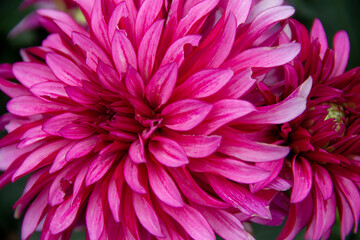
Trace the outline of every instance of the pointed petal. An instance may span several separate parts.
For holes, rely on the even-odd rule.
[[[104,214],[102,194],[102,183],[98,182],[95,187],[91,194],[87,205],[86,214],[86,224],[88,235],[90,240],[96,240],[100,239],[101,234],[105,226],[104,218]]]
[[[184,150],[182,148],[177,142],[167,138],[158,136],[154,136],[149,143],[149,150],[159,162],[166,166],[171,167],[179,167],[185,165],[189,163],[189,161]]]
[[[143,194],[147,192],[145,185],[144,176],[145,175],[143,170],[141,169],[139,165],[130,160],[130,157],[126,157],[124,167],[124,176],[125,180],[129,186],[132,190],[138,193]]]
[[[160,107],[168,101],[172,94],[175,85],[177,80],[177,75],[178,71],[176,63],[171,63],[160,68],[153,76],[147,85],[145,90],[146,98],[153,107]]]
[[[311,167],[309,163],[305,158],[301,157],[294,157],[292,164],[293,173],[294,179],[294,183],[293,190],[291,194],[291,201],[292,203],[296,203],[301,201],[306,198],[306,196],[310,193],[312,186],[313,179]]]
[[[232,12],[233,12],[236,18],[237,26],[238,26],[246,21],[247,18],[251,8],[252,2],[251,0],[229,0],[227,4],[225,15],[226,16]]]
[[[150,77],[153,69],[153,67],[155,62],[156,54],[162,31],[164,22],[164,20],[159,20],[155,22],[154,22],[145,34],[140,43],[138,51],[138,64],[141,75],[147,82]],[[148,3],[151,0],[147,0]]]
[[[130,159],[135,163],[138,164],[145,162],[146,162],[145,152],[144,143],[141,136],[140,135],[136,141],[135,141],[130,145],[129,154]]]
[[[22,96],[31,95],[31,94],[28,89],[23,86],[19,84],[8,81],[0,77],[0,90],[4,93],[11,98],[16,98],[14,97]]]
[[[328,48],[328,44],[326,34],[322,24],[321,24],[320,20],[316,18],[311,29],[311,40],[318,40],[320,44],[320,54],[321,58],[323,58],[325,53]]]
[[[50,69],[47,65],[43,64],[28,62],[21,62],[13,64],[13,72],[17,80],[23,85],[28,88],[29,88],[33,85],[38,83],[50,81],[57,81],[57,79]]]
[[[137,69],[137,61],[136,54],[131,42],[130,41],[125,34],[124,31],[116,30],[113,38],[111,46],[112,46],[112,54],[116,69],[119,73],[128,71],[127,70],[128,66],[130,66],[135,69]]]
[[[321,192],[324,199],[326,200],[330,198],[332,196],[333,192],[333,185],[331,177],[329,173],[324,168],[317,164],[315,164],[315,181],[319,188]]]
[[[88,154],[95,148],[96,144],[98,141],[98,137],[97,135],[82,139],[72,146],[66,154],[66,158],[65,156],[66,161],[70,161],[73,159],[82,157]]]
[[[110,154],[112,155],[106,156],[100,155],[93,160],[89,168],[85,178],[85,186],[89,186],[94,183],[101,179],[107,172],[112,165],[116,157],[116,155],[114,154]]]
[[[95,129],[92,127],[88,125],[80,124],[70,124],[64,127],[59,130],[59,134],[63,137],[69,139],[83,139],[88,137],[95,133]]]
[[[175,207],[183,207],[185,203],[184,203],[181,195],[175,183],[164,168],[160,165],[155,162],[149,161],[145,164],[147,165],[149,182],[152,189],[156,196],[162,201],[168,205]]]
[[[43,126],[42,130],[51,135],[58,136],[60,136],[60,134],[58,133],[60,129],[72,123],[76,120],[80,118],[82,116],[71,113],[64,113],[59,115],[58,115],[51,118],[44,123]]]
[[[188,99],[179,101],[170,104],[164,108],[161,114],[164,118],[163,124],[167,127],[173,130],[181,131],[185,131],[189,130],[193,128],[203,121],[212,109],[212,105],[202,101],[193,99]]]
[[[350,52],[350,42],[348,34],[344,31],[339,31],[339,32],[335,34],[333,42],[334,54],[335,52],[334,61],[334,68],[331,74],[332,77],[336,77],[344,73],[345,70],[347,65]]]
[[[158,237],[163,237],[158,216],[153,206],[152,206],[150,198],[146,195],[141,195],[135,192],[134,191],[132,196],[133,196],[132,200],[135,212],[139,221],[142,225],[145,228],[153,235],[157,236]]]
[[[130,67],[127,70],[127,74],[125,79],[126,87],[129,93],[134,97],[141,99],[144,97],[145,87],[143,80],[140,75],[134,68]]]
[[[216,240],[215,235],[212,229],[209,224],[201,213],[200,213],[195,209],[187,205],[183,207],[172,207],[165,204],[161,204],[161,208],[168,214],[177,221],[194,240],[200,240],[204,239],[211,240]]]

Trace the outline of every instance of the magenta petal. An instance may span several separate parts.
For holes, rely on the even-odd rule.
[[[10,97],[13,98],[20,96],[22,96],[31,95],[31,94],[28,89],[23,86],[19,84],[8,81],[0,77],[0,90]]]
[[[215,152],[220,145],[221,140],[221,136],[217,136],[215,135],[211,136],[197,135],[191,135],[179,134],[175,132],[171,131],[167,131],[165,136],[175,140],[182,148],[185,152],[188,157],[197,158],[207,157],[208,156]]]
[[[350,52],[350,42],[348,34],[344,31],[339,31],[341,32],[336,33],[334,37],[333,43],[334,53],[335,54],[334,59],[334,68],[331,74],[332,77],[336,77],[344,73],[345,70],[347,65]]]
[[[116,155],[114,154],[110,154],[112,155],[106,156],[100,155],[93,160],[89,168],[85,178],[85,186],[89,186],[94,183],[101,179],[107,172],[110,168],[116,157]]]
[[[185,131],[189,130],[193,128],[203,121],[212,109],[212,105],[199,100],[187,99],[185,100],[178,101],[170,104],[164,108],[161,114],[164,118],[163,124],[167,127],[173,130],[181,131]]]
[[[65,84],[58,82],[43,82],[34,85],[29,89],[34,95],[40,98],[51,99],[55,99],[59,97],[69,98],[66,92],[64,87],[66,86]]]
[[[282,65],[292,60],[297,56],[301,49],[300,44],[296,43],[287,43],[289,44],[284,44],[277,47],[261,47],[249,49],[242,52],[233,58],[225,62],[221,65],[224,69],[228,67],[236,73],[241,70],[247,68],[252,67],[273,67]]]
[[[168,214],[176,220],[194,240],[201,240],[205,239],[210,240],[216,240],[215,235],[212,229],[209,224],[201,213],[200,213],[195,209],[187,205],[183,207],[172,207],[165,204],[161,204],[162,209]]]
[[[143,0],[140,8],[136,18],[135,26],[136,42],[140,44],[141,38],[145,38],[144,34],[150,27],[153,23],[156,18],[156,17],[161,9],[163,2],[162,0]]]
[[[319,42],[320,50],[320,54],[321,58],[323,58],[327,49],[328,49],[328,44],[326,34],[324,30],[323,26],[320,21],[320,20],[316,18],[311,29],[311,40],[316,40]]]
[[[80,69],[76,64],[69,59],[59,54],[51,53],[50,53],[46,55],[46,62],[57,78],[66,84],[72,86],[82,86],[82,82],[83,80],[87,80],[88,78]]]
[[[135,192],[133,192],[133,198],[132,198],[134,209],[138,219],[143,226],[152,234],[158,237],[162,237],[164,236],[162,233],[160,225],[159,219],[156,212],[151,203],[151,202],[150,198],[146,195],[141,195]]]
[[[59,130],[67,125],[71,124],[74,121],[80,118],[82,116],[71,113],[65,113],[53,117],[46,121],[43,125],[43,126],[42,130],[51,135],[60,136],[60,135],[58,132]]]
[[[233,71],[226,69],[209,69],[198,72],[191,76],[185,81],[177,87],[175,89],[173,94],[176,99],[195,98],[202,98],[210,96],[218,91],[230,80],[233,75]]]
[[[226,208],[229,206],[228,204],[216,199],[204,191],[198,184],[194,179],[190,173],[186,168],[169,168],[169,170],[172,176],[178,184],[183,194],[192,201],[203,206],[207,206],[217,208]]]
[[[251,8],[252,2],[251,0],[229,0],[226,7],[226,11],[225,15],[227,16],[230,12],[233,12],[236,18],[237,22],[237,26],[238,26],[246,21],[247,18]]]
[[[266,201],[249,192],[250,191],[238,184],[236,184],[221,177],[213,175],[209,175],[209,179],[210,183],[214,190],[222,199],[230,204],[234,207],[237,208],[245,214],[251,216],[257,215],[258,216],[267,219],[271,219],[271,214],[269,210],[269,207]]]
[[[140,135],[137,140],[133,142],[130,146],[129,152],[129,156],[132,161],[137,164],[141,163],[146,162],[145,151],[144,144],[142,139]]]
[[[107,196],[110,209],[113,217],[116,222],[120,222],[121,221],[120,216],[121,216],[120,211],[121,202],[122,190],[124,185],[123,168],[123,164],[119,164],[116,168],[109,182],[109,184]]]
[[[80,196],[78,196],[73,202],[71,197],[69,197],[58,207],[57,208],[51,221],[49,229],[51,234],[56,234],[60,233],[66,229],[74,222],[82,202]]]
[[[117,31],[119,22],[123,19],[128,17],[129,16],[129,12],[127,7],[125,1],[123,1],[118,4],[113,11],[110,17],[108,27],[108,35],[110,40],[112,40],[115,32]]]
[[[255,106],[253,106],[250,102],[242,100],[234,99],[224,99],[214,103],[212,108],[210,112],[204,121],[197,127],[195,131],[196,133],[206,135],[210,134],[222,126],[234,120],[244,116],[256,110]]]
[[[47,102],[33,96],[22,96],[14,98],[7,103],[7,108],[9,112],[16,115],[25,117],[43,113],[51,112],[64,111],[70,109],[70,106],[64,104],[52,102]]]
[[[126,87],[129,93],[134,97],[141,99],[144,97],[145,88],[144,83],[140,75],[134,68],[130,67],[127,70],[127,74],[125,79]]]
[[[283,158],[287,156],[289,152],[289,147],[284,146],[280,146],[273,144],[269,144],[258,142],[248,139],[244,136],[234,133],[229,129],[226,130],[222,129],[220,133],[219,129],[219,134],[223,136],[221,144],[218,151],[229,155],[242,160],[253,162],[265,162],[277,160]]]
[[[280,103],[268,106],[262,107],[258,107],[258,111],[251,113],[240,119],[235,122],[239,123],[262,124],[277,124],[284,123],[290,121],[300,115],[306,108],[307,97],[310,92],[312,85],[312,81],[311,77],[307,80],[293,92],[293,93]]]
[[[13,72],[17,80],[23,85],[28,88],[35,84],[43,82],[52,81],[57,81],[57,79],[50,69],[47,65],[43,64],[28,62],[18,62],[20,63],[15,63],[13,66]]]
[[[156,196],[162,201],[168,205],[175,207],[183,207],[185,203],[184,203],[181,195],[175,183],[164,168],[160,165],[155,162],[148,161],[146,164],[147,165],[149,182],[152,189]]]
[[[125,180],[129,186],[132,190],[138,193],[143,194],[147,192],[146,187],[144,181],[144,172],[142,171],[141,170],[139,165],[130,160],[130,156],[125,158],[124,171],[124,176]]]
[[[45,187],[39,194],[32,203],[26,211],[25,215],[24,216],[23,222],[21,230],[21,235],[23,239],[28,239],[30,236],[35,230],[37,226],[41,220],[44,214],[44,211],[48,205],[47,206],[48,194],[49,189]]]
[[[296,203],[301,201],[306,198],[306,197],[309,193],[312,187],[313,178],[312,174],[312,170],[310,165],[306,158],[300,157],[294,157],[292,164],[293,173],[294,177],[294,184],[293,189],[291,195],[291,201],[292,203]]]
[[[225,158],[209,157],[205,159],[196,159],[196,161],[190,161],[189,168],[194,172],[208,172],[223,176],[231,180],[241,183],[248,183],[246,184],[255,183],[261,181],[265,179],[269,176],[271,172],[262,169],[253,165],[248,164],[235,159]]]
[[[315,164],[315,181],[319,188],[321,192],[324,199],[325,200],[329,199],[332,196],[333,192],[333,185],[331,177],[329,173],[324,168],[317,164]]]
[[[116,69],[119,73],[128,71],[127,70],[128,66],[130,66],[135,69],[137,69],[137,62],[136,53],[132,45],[132,44],[123,31],[117,30],[116,30],[113,38],[111,46],[112,46],[112,55],[115,65]]]
[[[200,35],[188,35],[176,40],[167,50],[160,65],[160,67],[173,62],[176,62],[179,67],[180,67],[184,60],[184,47],[189,44],[192,46],[198,46],[200,41],[201,37]]]
[[[90,197],[87,205],[86,216],[86,223],[88,235],[90,240],[96,240],[100,239],[101,234],[105,226],[103,208],[103,204],[102,187],[103,187],[101,182],[100,182],[98,183],[97,183]]]
[[[242,224],[235,216],[228,212],[223,210],[213,209],[209,209],[201,208],[200,211],[209,223],[216,233],[220,235],[223,238],[229,240],[233,239],[242,240],[255,240],[250,234],[245,231]]]
[[[177,80],[177,63],[171,63],[160,68],[153,76],[150,80],[146,87],[145,91],[146,95],[146,98],[150,103],[153,107],[160,107],[168,101],[172,94],[175,85]]]
[[[189,161],[184,150],[183,149],[177,142],[167,138],[158,136],[154,136],[151,140],[149,144],[149,150],[159,162],[166,166],[173,167],[179,167],[187,164]]]
[[[158,20],[151,26],[145,34],[140,43],[138,51],[138,64],[141,75],[147,82],[150,77],[153,69],[153,67],[155,62],[155,58],[162,31],[164,22],[164,20]],[[150,0],[147,1],[150,2]]]
[[[70,124],[64,127],[59,130],[59,134],[65,138],[70,139],[83,139],[90,136],[94,133],[95,133],[95,129],[92,127],[87,125],[79,124]]]
[[[38,143],[36,144],[32,144],[32,145],[19,149],[16,145],[18,144],[13,144],[3,147],[0,148],[0,171],[4,171],[8,169],[9,167],[17,158],[26,153],[28,153],[32,151],[40,145],[42,143]]]
[[[90,24],[93,35],[104,48],[105,49],[110,49],[110,42],[108,32],[108,24],[107,19],[105,20],[104,12],[107,10],[103,9],[103,4],[102,0],[95,0],[91,14],[90,20]]]
[[[49,173],[53,173],[61,169],[68,163],[66,160],[66,155],[71,148],[78,142],[74,141],[69,143],[60,150],[56,156],[49,171]]]
[[[79,141],[74,144],[69,150],[66,154],[66,161],[70,161],[73,159],[82,157],[90,153],[95,147],[98,141],[98,136],[93,136],[86,138]]]
[[[34,170],[38,167],[42,165],[47,163],[48,162],[44,162],[48,157],[55,153],[61,148],[65,146],[69,141],[65,139],[61,139],[61,140],[54,141],[42,146],[39,148],[35,150],[23,161],[21,165],[14,174],[12,178],[13,180],[17,179]]]

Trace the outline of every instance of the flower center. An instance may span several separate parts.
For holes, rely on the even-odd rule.
[[[324,120],[333,119],[334,122],[336,127],[335,128],[336,131],[338,131],[341,129],[341,125],[343,125],[345,124],[345,120],[346,114],[345,116],[344,108],[340,105],[334,103],[330,103],[330,107],[327,109],[328,113]]]

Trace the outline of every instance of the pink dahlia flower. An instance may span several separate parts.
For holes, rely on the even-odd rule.
[[[225,239],[245,239],[252,238],[244,229],[236,213],[268,220],[273,218],[268,208],[272,199],[277,199],[277,191],[260,189],[255,195],[251,193],[248,185],[263,181],[273,174],[269,166],[288,155],[289,148],[258,131],[258,125],[288,122],[304,112],[311,83],[307,81],[280,103],[262,108],[240,98],[256,83],[251,71],[265,71],[291,61],[300,51],[300,45],[296,43],[277,44],[278,33],[283,29],[279,23],[291,16],[295,10],[289,6],[282,6],[282,1],[228,0],[178,1],[148,0],[143,1],[77,0],[88,24],[83,28],[66,13],[54,10],[37,10],[43,25],[51,33],[39,47],[33,47],[23,51],[24,62],[15,63],[11,70],[7,64],[1,69],[0,88],[12,98],[7,105],[9,113],[0,119],[9,134],[0,140],[0,168],[5,171],[0,177],[0,187],[31,173],[23,194],[15,205],[17,218],[25,212],[22,228],[22,238],[27,240],[39,224],[42,229],[42,239],[68,239],[74,227],[85,224],[88,239],[215,239],[215,232]],[[244,130],[238,119],[253,127]],[[18,79],[19,84],[4,79]]]
[[[304,26],[295,20],[291,19],[288,26],[280,38],[280,42],[284,43],[295,40],[301,44],[302,48],[300,53],[292,62],[272,71],[258,86],[264,103],[272,104],[286,97],[307,78],[311,76],[313,80],[313,87],[308,98],[307,110],[296,119],[281,126],[281,135],[291,147],[291,151],[280,174],[280,180],[288,179],[293,182],[290,200],[290,211],[284,228],[278,239],[291,239],[306,225],[305,239],[326,239],[330,236],[332,227],[336,218],[336,211],[339,211],[341,226],[341,236],[344,240],[354,225],[354,232],[357,231],[360,214],[360,149],[360,67],[345,72],[349,55],[350,47],[348,36],[343,30],[335,34],[332,51],[328,46],[324,30],[319,20],[315,20],[310,35]],[[292,172],[293,177],[289,179],[289,171]]]

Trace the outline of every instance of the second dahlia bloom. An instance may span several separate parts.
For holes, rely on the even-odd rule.
[[[87,22],[85,27],[80,26],[66,13],[53,10],[38,10],[43,26],[51,33],[40,47],[33,47],[23,51],[24,62],[15,63],[11,69],[3,65],[0,81],[0,88],[13,99],[6,105],[10,113],[0,119],[9,134],[0,140],[1,169],[6,171],[0,176],[0,187],[31,173],[22,197],[15,205],[17,217],[25,212],[21,237],[26,240],[38,226],[42,224],[42,239],[68,239],[74,227],[85,224],[88,239],[215,239],[215,232],[225,239],[252,239],[233,212],[268,220],[272,218],[269,208],[270,201],[275,198],[278,192],[263,190],[251,195],[248,184],[264,181],[272,174],[270,169],[260,167],[255,163],[266,163],[285,158],[290,149],[262,136],[255,125],[288,122],[304,111],[311,84],[306,82],[280,103],[257,109],[252,103],[239,99],[256,83],[252,76],[252,68],[259,70],[279,66],[292,60],[301,51],[298,43],[275,44],[281,29],[278,24],[293,14],[293,8],[281,5],[281,1],[222,1],[216,0],[180,1],[147,0],[143,1],[77,0]],[[240,131],[241,125],[234,120],[250,114],[255,120],[242,119],[255,130]],[[3,79],[17,79],[21,84]]]
[[[311,76],[313,80],[313,87],[308,97],[307,110],[297,118],[292,121],[281,126],[279,135],[291,145],[291,151],[277,180],[286,179],[291,185],[290,210],[288,218],[279,239],[292,239],[306,225],[305,239],[326,239],[330,236],[332,227],[335,222],[337,209],[339,211],[341,230],[341,238],[345,239],[353,227],[357,231],[360,214],[360,167],[360,96],[360,67],[345,72],[350,50],[349,40],[346,32],[340,31],[334,36],[333,50],[329,48],[324,30],[319,20],[315,20],[310,35],[303,25],[295,20],[291,19],[279,41],[285,43],[294,40],[302,44],[301,52],[292,63],[274,70],[266,76],[264,81],[258,83],[263,103],[272,104],[286,97],[307,78]]]

